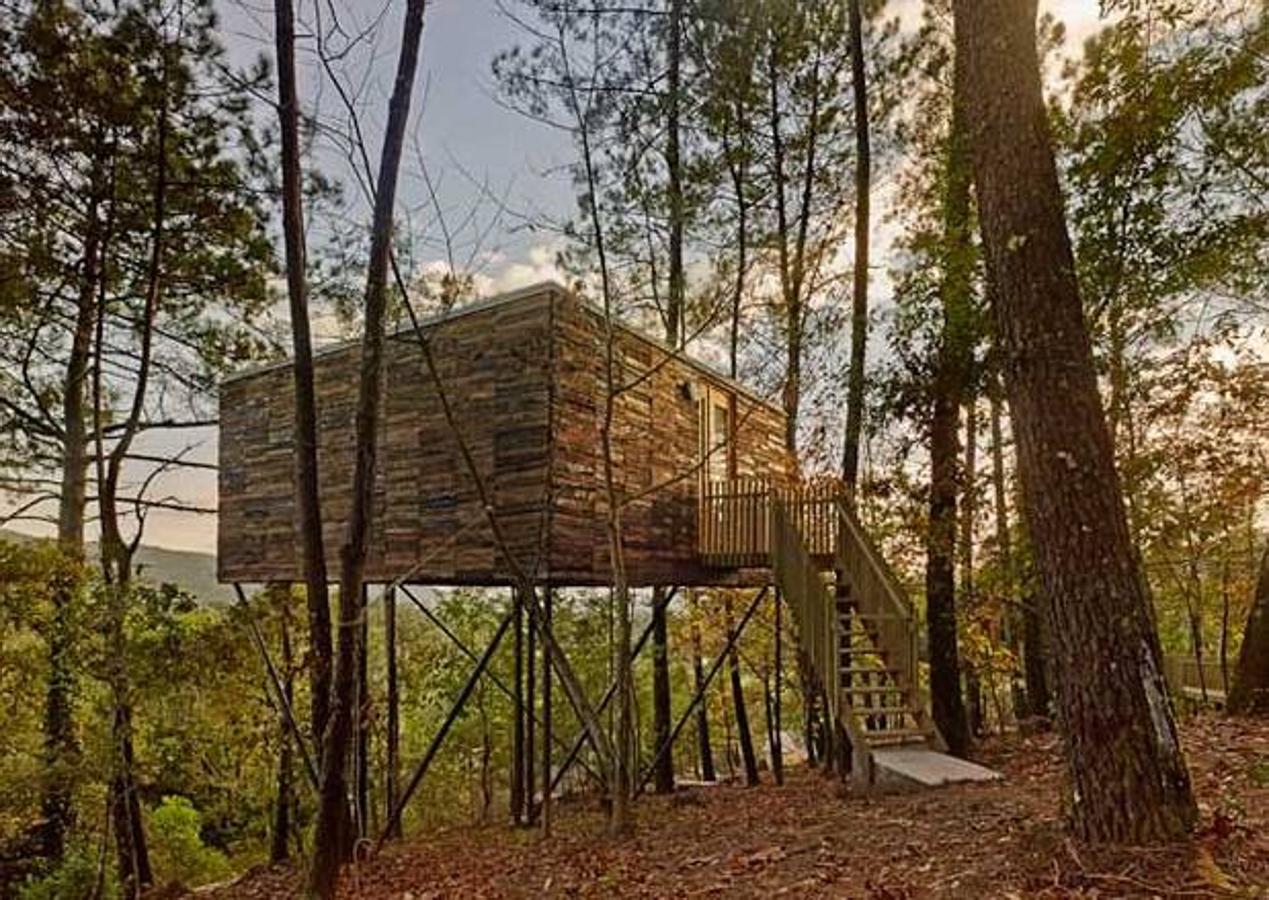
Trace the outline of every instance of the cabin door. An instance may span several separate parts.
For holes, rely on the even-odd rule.
[[[735,476],[735,459],[733,433],[733,398],[731,394],[706,386],[702,403],[701,418],[701,451],[703,463],[702,470],[703,477],[710,482],[720,482]]]

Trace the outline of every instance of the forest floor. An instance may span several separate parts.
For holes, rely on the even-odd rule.
[[[785,785],[687,787],[671,797],[648,797],[638,802],[636,835],[620,842],[603,836],[603,816],[590,804],[560,804],[552,837],[506,827],[465,828],[414,837],[346,875],[341,897],[404,900],[450,897],[863,897],[889,899],[934,897],[1269,897],[1269,723],[1206,715],[1183,723],[1183,737],[1201,810],[1201,825],[1190,843],[1152,848],[1090,848],[1070,838],[1062,823],[1062,768],[1056,736],[1050,733],[987,740],[975,757],[1005,774],[1005,781],[878,797],[857,797],[803,765],[790,768]],[[299,878],[293,870],[263,868],[197,896],[218,900],[295,897]]]

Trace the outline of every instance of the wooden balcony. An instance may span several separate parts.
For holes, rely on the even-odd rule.
[[[770,565],[772,545],[771,521],[773,497],[780,500],[791,524],[797,528],[813,561],[822,568],[830,568],[837,541],[839,525],[838,506],[842,494],[840,484],[832,481],[779,484],[764,478],[736,478],[719,481],[706,481],[701,484],[698,508],[698,551],[704,565],[721,568],[766,567]]]

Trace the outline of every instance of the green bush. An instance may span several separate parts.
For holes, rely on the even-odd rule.
[[[157,883],[176,881],[188,887],[223,879],[231,874],[232,868],[227,857],[221,851],[204,845],[201,836],[201,815],[189,799],[181,796],[165,796],[160,805],[149,814],[149,838],[151,855]]]
[[[18,900],[68,900],[93,896],[98,874],[99,863],[96,850],[72,846],[68,851],[59,865],[44,874],[31,877],[19,890],[17,896]],[[116,900],[118,893],[111,865],[107,865],[101,897],[105,900]]]

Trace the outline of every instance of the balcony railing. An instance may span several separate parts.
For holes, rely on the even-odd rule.
[[[708,565],[727,568],[764,567],[771,563],[771,506],[773,497],[780,500],[791,525],[800,533],[811,556],[827,567],[836,548],[839,525],[837,504],[841,496],[841,486],[831,481],[791,484],[778,484],[764,478],[737,478],[702,483],[698,507],[698,550],[703,561]]]

